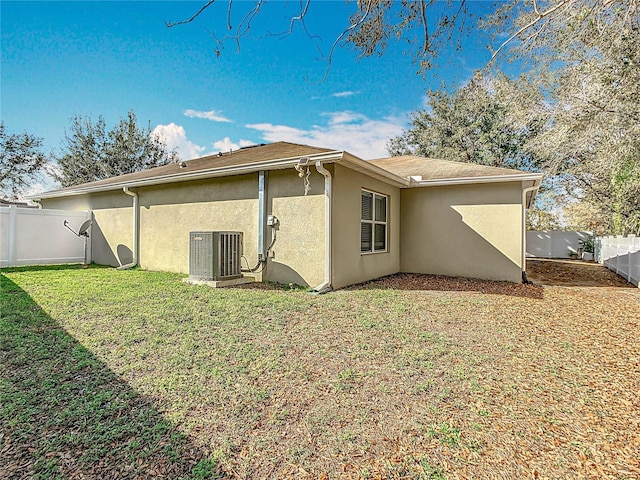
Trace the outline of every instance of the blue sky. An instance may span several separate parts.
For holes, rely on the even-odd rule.
[[[312,0],[306,23],[312,40],[298,26],[286,39],[267,34],[286,30],[299,2],[272,1],[265,6],[240,44],[240,52],[232,42],[226,42],[219,58],[214,52],[218,45],[210,34],[225,34],[227,1],[216,3],[191,24],[167,28],[164,22],[188,19],[205,2],[57,2],[10,2],[0,2],[2,39],[1,50],[1,118],[10,133],[28,132],[43,138],[46,152],[59,149],[72,115],[90,116],[94,120],[103,115],[109,128],[132,108],[143,126],[148,124],[186,159],[250,144],[283,140],[345,150],[367,159],[386,156],[385,143],[408,126],[410,112],[422,107],[426,90],[444,85],[451,89],[470,78],[474,69],[484,66],[489,59],[488,36],[478,32],[464,39],[462,52],[449,48],[440,58],[439,67],[423,78],[403,51],[404,45],[393,41],[385,55],[362,59],[349,47],[337,49],[327,79],[322,81],[327,65],[318,52],[327,53],[336,36],[347,26],[348,16],[355,8],[354,2]],[[235,1],[232,24],[236,25],[253,2]],[[493,2],[472,2],[475,14],[484,14]]]

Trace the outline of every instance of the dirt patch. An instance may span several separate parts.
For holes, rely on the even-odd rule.
[[[527,259],[527,273],[528,279],[536,285],[559,286],[604,287],[636,288],[635,286],[627,282],[621,277],[598,263],[573,260],[547,259]]]

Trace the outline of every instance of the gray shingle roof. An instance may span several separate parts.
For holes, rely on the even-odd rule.
[[[247,147],[220,155],[216,154],[182,162],[182,168],[179,162],[163,166],[73,186],[46,193],[63,193],[68,190],[75,190],[79,188],[106,187],[112,184],[119,184],[125,182],[133,182],[143,180],[150,180],[156,177],[163,177],[169,175],[189,174],[219,168],[249,165],[266,161],[306,156],[316,154],[330,152],[334,150],[284,142],[274,142],[276,143],[258,145],[251,147]]]

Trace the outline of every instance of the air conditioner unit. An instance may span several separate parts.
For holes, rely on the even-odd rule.
[[[243,251],[242,232],[190,231],[189,274],[191,279],[210,281],[216,281],[233,279],[241,277],[241,258]]]

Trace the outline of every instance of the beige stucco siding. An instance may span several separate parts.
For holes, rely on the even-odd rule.
[[[522,216],[521,195],[522,187],[520,182],[413,188],[402,190],[401,247],[401,272],[437,274],[517,282],[521,282]]]
[[[333,288],[340,288],[398,272],[400,265],[400,190],[397,188],[345,167],[336,164],[333,177],[332,222],[332,240]],[[361,218],[361,192],[362,188],[388,196],[387,253],[360,254]]]
[[[279,221],[276,241],[273,247],[273,257],[269,259],[264,275],[264,280],[285,283],[293,283],[305,286],[314,287],[322,283],[324,278],[324,253],[325,249],[324,232],[325,221],[324,216],[324,178],[311,166],[309,179],[312,188],[306,196],[304,193],[304,182],[293,169],[269,172],[268,193],[268,213],[275,215]]]
[[[140,266],[146,269],[188,273],[189,269],[189,232],[194,231],[236,231],[243,232],[244,253],[247,258],[254,259],[257,253],[257,217],[258,195],[257,188],[258,180],[257,174],[253,174],[202,181],[184,182],[143,188],[139,190],[140,200]]]
[[[189,231],[243,231],[244,255],[251,266],[256,264],[258,252],[258,173],[228,177],[137,188],[131,189],[138,193],[140,210],[139,227],[140,266],[145,269],[188,273],[189,249]],[[311,191],[305,197],[303,181],[293,169],[268,172],[267,212],[275,215],[280,220],[272,255],[262,277],[258,274],[258,279],[311,286],[322,283],[324,276],[324,177],[311,168]],[[92,259],[95,263],[116,266],[129,263],[132,258],[133,216],[132,205],[133,199],[119,190],[111,192],[42,200],[43,207],[73,210],[93,210],[94,224],[91,229]]]

